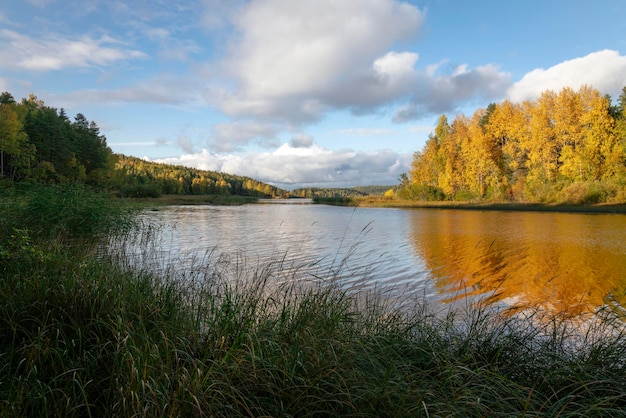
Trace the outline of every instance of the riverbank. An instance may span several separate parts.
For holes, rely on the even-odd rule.
[[[369,196],[353,198],[313,198],[314,203],[340,206],[390,208],[423,209],[452,209],[475,210],[520,211],[577,213],[603,213],[626,214],[626,204],[589,204],[583,205],[504,202],[425,201],[418,201],[394,199],[389,199],[378,196]],[[260,199],[248,196],[224,195],[163,195],[156,198],[123,198],[126,202],[143,207],[177,205],[239,205],[259,203]]]
[[[314,199],[314,203],[344,206],[361,207],[433,209],[489,210],[508,211],[528,211],[551,212],[590,213],[607,213],[626,214],[626,204],[591,204],[583,205],[561,204],[520,203],[516,202],[481,202],[449,201],[418,201],[394,199],[389,199],[377,196],[367,196],[369,197],[347,198],[324,198]]]
[[[626,407],[626,333],[620,307],[599,309],[596,316],[542,318],[542,313],[530,310],[517,316],[476,306],[457,311],[432,311],[421,299],[399,311],[379,294],[351,292],[333,284],[333,272],[323,277],[302,277],[280,258],[258,267],[205,254],[181,277],[166,271],[157,273],[142,268],[124,250],[128,241],[139,240],[147,258],[159,252],[158,234],[148,226],[135,224],[123,202],[73,185],[38,189],[2,191],[0,195],[0,336],[0,416],[305,416],[619,416]]]

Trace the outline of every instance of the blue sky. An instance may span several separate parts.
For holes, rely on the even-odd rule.
[[[0,0],[0,91],[10,91],[18,100],[33,92],[49,106],[65,109],[70,117],[80,112],[98,124],[113,151],[143,158],[253,177],[289,189],[305,186],[338,187],[375,184],[393,185],[400,174],[409,170],[413,152],[420,150],[440,115],[470,114],[494,101],[534,99],[543,90],[588,84],[617,98],[626,82],[626,1],[528,0],[524,2],[447,0],[402,1],[381,0]]]

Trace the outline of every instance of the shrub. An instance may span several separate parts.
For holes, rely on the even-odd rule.
[[[465,189],[461,189],[454,194],[453,200],[456,201],[471,201],[477,198],[477,197],[474,193],[469,190]]]
[[[445,200],[445,195],[442,190],[436,187],[427,185],[412,183],[413,184],[408,184],[399,188],[397,194],[400,198],[408,200],[425,201],[438,201]]]
[[[157,198],[161,196],[162,190],[160,186],[156,184],[138,184],[136,185],[126,185],[121,187],[119,192],[122,197],[148,198]]]
[[[618,193],[620,187],[614,183],[610,182],[593,181],[591,182],[575,182],[563,188],[557,196],[558,201],[562,203],[575,204],[593,204],[605,202],[613,200]]]
[[[94,192],[84,186],[77,184],[44,185],[36,184],[19,184],[1,192],[0,209],[3,215],[0,219],[0,240],[8,238],[16,229],[27,235],[33,243],[52,242],[59,244],[71,244],[84,245],[97,243],[99,239],[107,238],[114,234],[123,233],[134,225],[134,214],[130,208],[112,200],[107,194]]]

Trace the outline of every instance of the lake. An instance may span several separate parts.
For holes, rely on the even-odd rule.
[[[304,201],[294,200],[239,206],[169,206],[146,212],[142,216],[161,227],[158,262],[169,268],[183,272],[194,267],[198,260],[209,256],[232,260],[255,267],[274,262],[312,277],[334,278],[347,288],[377,288],[390,297],[404,299],[415,297],[439,304],[465,303],[469,300],[482,300],[510,307],[538,307],[549,312],[587,313],[609,302],[623,302],[626,285],[626,215],[599,214],[420,209],[356,208],[308,204]]]

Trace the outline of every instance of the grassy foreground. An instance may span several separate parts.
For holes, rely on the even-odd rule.
[[[333,285],[332,277],[299,281],[301,273],[280,260],[260,266],[249,266],[220,257],[208,257],[183,276],[135,268],[123,250],[107,251],[99,244],[142,238],[147,252],[155,243],[154,235],[138,233],[129,214],[109,199],[78,187],[3,191],[0,200],[0,416],[255,416],[398,416],[623,416],[626,409],[626,335],[621,317],[613,309],[604,310],[595,318],[562,319],[504,315],[482,308],[436,315],[418,301],[411,309],[396,310],[375,294],[355,294]]]

